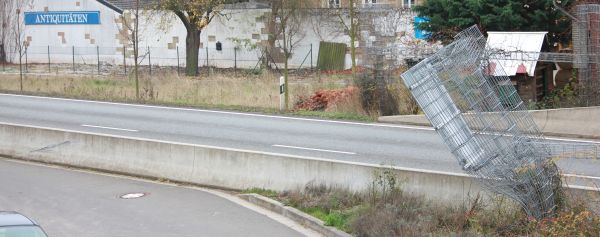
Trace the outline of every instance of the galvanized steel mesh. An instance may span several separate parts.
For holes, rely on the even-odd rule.
[[[579,81],[579,95],[584,106],[600,105],[600,64],[597,62],[600,62],[600,4],[580,4],[575,6],[573,12],[578,21],[573,21],[573,47],[575,55],[574,60],[574,68],[577,68]]]
[[[519,202],[529,215],[538,218],[550,215],[555,208],[555,190],[560,187],[559,171],[551,159],[551,149],[545,145],[542,135],[508,77],[504,76],[491,76],[488,72],[502,68],[490,68],[488,61],[489,52],[486,48],[486,39],[475,25],[458,34],[455,41],[402,74],[402,78],[428,119],[449,148],[456,159],[466,173],[476,176],[484,186],[495,192],[506,195]]]

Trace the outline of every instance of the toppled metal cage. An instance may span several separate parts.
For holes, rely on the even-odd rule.
[[[455,41],[402,74],[402,78],[428,119],[449,148],[465,172],[475,176],[486,187],[495,192],[506,195],[517,201],[529,215],[538,218],[548,216],[556,207],[555,190],[561,186],[561,182],[558,170],[550,158],[552,156],[550,148],[545,145],[542,135],[508,77],[504,76],[491,76],[490,72],[504,69],[489,63],[489,51],[486,47],[486,39],[475,25],[458,34]]]
[[[573,21],[573,47],[575,54],[574,67],[578,69],[579,87],[579,95],[581,99],[582,105],[587,106],[600,105],[600,16],[600,4],[586,4],[576,5],[573,10],[575,18]]]

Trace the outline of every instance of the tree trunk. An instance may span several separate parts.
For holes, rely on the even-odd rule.
[[[2,63],[6,63],[7,61],[7,59],[5,51],[5,46],[2,42],[2,44],[0,44],[0,62]]]
[[[284,93],[285,111],[287,112],[289,109],[288,104],[289,106],[289,102],[288,81],[288,61],[290,54],[289,49],[290,45],[287,44],[287,34],[285,26],[286,28],[286,21],[282,21],[281,27],[282,27],[283,46],[284,50],[284,80]]]
[[[187,28],[186,45],[186,76],[198,76],[199,55],[200,41],[200,36],[201,30],[197,29],[198,28],[192,25]]]
[[[354,0],[349,0],[350,18],[350,41],[351,53],[352,73],[353,79],[356,79],[356,49],[355,45],[356,37],[356,28],[355,21]]]
[[[135,18],[133,34],[134,46],[134,57],[135,63],[134,67],[135,79],[136,99],[140,101],[139,88],[139,0],[136,0]]]

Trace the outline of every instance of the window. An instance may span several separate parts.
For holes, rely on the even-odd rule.
[[[377,0],[364,0],[364,3],[367,4],[376,4],[377,2]]]
[[[413,8],[411,7],[415,5],[415,1],[417,0],[403,0],[403,4],[402,7],[407,8]]]
[[[327,0],[328,2],[328,7],[331,8],[339,8],[340,6],[340,0]]]

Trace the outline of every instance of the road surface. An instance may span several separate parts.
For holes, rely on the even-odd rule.
[[[304,236],[289,227],[266,216],[237,204],[223,197],[228,194],[216,195],[206,191],[126,178],[79,171],[0,159],[0,210],[17,211],[37,221],[46,231],[50,237],[131,237],[135,236],[152,237],[173,237],[254,236],[259,237]],[[143,197],[128,199],[119,198],[123,195],[131,193],[146,193]]]
[[[73,130],[140,138],[259,151],[376,164],[380,164],[439,171],[463,173],[461,169],[441,139],[431,128],[385,124],[319,120],[315,119],[222,111],[178,108],[42,97],[5,94],[0,94],[0,122]],[[592,182],[600,185],[600,162],[587,160],[559,160],[559,167],[567,174],[586,178],[586,183]],[[598,141],[583,141],[590,143],[600,144]]]

